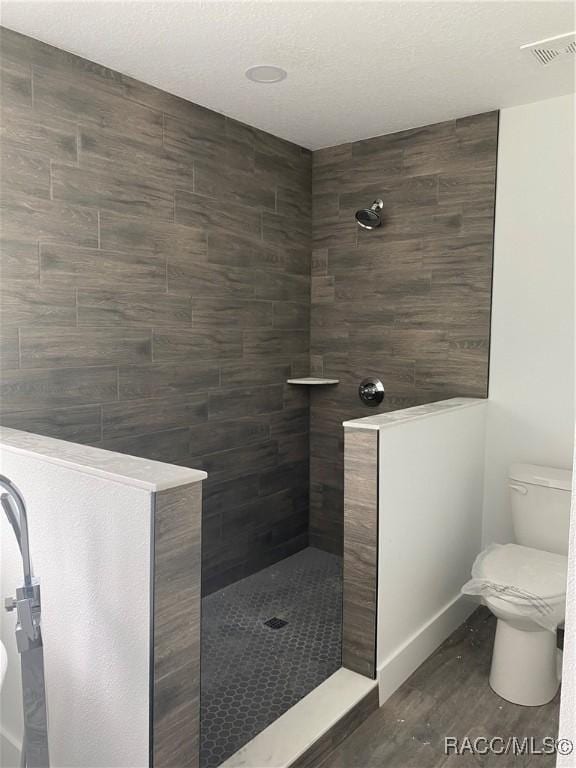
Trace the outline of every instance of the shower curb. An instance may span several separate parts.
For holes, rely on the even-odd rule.
[[[269,768],[318,768],[337,746],[355,730],[379,705],[378,687],[377,682],[345,668],[341,668],[222,764],[220,768],[253,768],[257,766]]]

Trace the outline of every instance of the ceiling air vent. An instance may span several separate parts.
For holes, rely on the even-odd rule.
[[[542,40],[537,42],[521,46],[520,50],[524,51],[533,57],[540,65],[547,66],[560,59],[569,57],[572,58],[576,55],[576,32],[560,35]]]

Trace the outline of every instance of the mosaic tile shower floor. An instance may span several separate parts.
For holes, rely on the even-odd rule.
[[[341,558],[310,547],[280,562],[204,598],[202,604],[201,750],[200,754],[201,768],[215,768],[338,669],[341,665],[342,595]],[[275,617],[288,623],[277,629],[264,625],[266,621]]]

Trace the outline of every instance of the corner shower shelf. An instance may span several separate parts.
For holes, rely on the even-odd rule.
[[[287,384],[300,385],[318,386],[321,385],[334,385],[339,383],[339,379],[333,379],[313,377],[305,377],[301,378],[288,379]]]

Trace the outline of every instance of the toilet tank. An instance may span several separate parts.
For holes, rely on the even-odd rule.
[[[526,546],[565,555],[568,553],[572,474],[569,470],[524,464],[515,464],[510,467],[509,476],[509,485],[513,525],[516,543]]]

